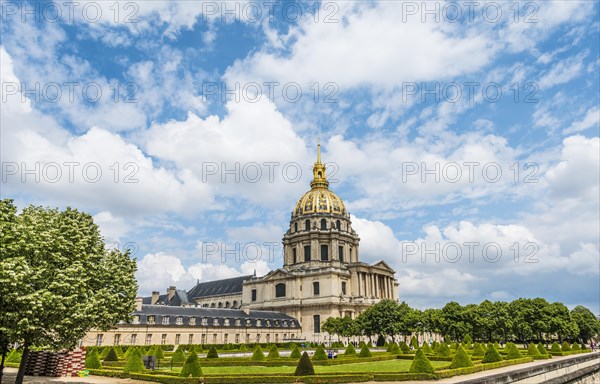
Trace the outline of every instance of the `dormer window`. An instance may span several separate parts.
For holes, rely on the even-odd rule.
[[[176,324],[178,325],[182,325],[183,323],[183,317],[179,316],[176,319]]]
[[[219,326],[219,322],[217,318],[214,318],[213,321],[213,326]]]
[[[208,319],[205,317],[203,317],[201,321],[201,323],[203,326],[207,326],[208,324]]]
[[[155,324],[155,316],[151,315],[152,316],[148,316],[147,321],[148,324]]]
[[[162,319],[162,325],[168,325],[170,320],[169,316],[163,316]]]
[[[189,320],[189,325],[195,325],[196,323],[196,319],[195,317],[191,317]]]

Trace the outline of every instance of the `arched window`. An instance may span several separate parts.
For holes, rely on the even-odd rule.
[[[232,306],[233,308],[237,308],[237,302],[238,301],[234,300]]]
[[[225,308],[229,308],[230,307],[230,303],[231,302],[227,301],[225,303]]]
[[[298,222],[294,223],[294,232],[298,232],[298,223],[296,223]]]
[[[223,303],[221,302],[218,303],[218,308],[222,308],[223,307]]]
[[[213,308],[215,308],[215,303],[211,303],[210,307]]]
[[[313,282],[313,294],[316,296],[320,295],[320,286],[319,282]]]
[[[327,224],[325,219],[322,219],[320,223],[321,230],[326,230],[327,228]]]
[[[275,296],[278,297],[285,297],[286,295],[286,286],[284,283],[280,283],[275,286]]]
[[[336,228],[337,230],[341,230],[341,224],[340,220],[337,220],[336,223]]]
[[[308,231],[310,230],[310,220],[307,219],[305,222],[305,230]]]
[[[328,261],[329,257],[328,245],[321,245],[321,261]]]
[[[343,262],[344,260],[344,247],[342,246],[338,246],[338,256],[340,261]]]
[[[308,244],[307,246],[304,246],[304,260],[305,262],[309,262],[311,259],[311,248]]]
[[[293,263],[294,264],[296,264],[297,260],[297,250],[298,249],[294,248],[292,249]]]
[[[319,171],[318,171],[317,175],[318,173],[318,178],[322,178],[322,173],[323,172]]]

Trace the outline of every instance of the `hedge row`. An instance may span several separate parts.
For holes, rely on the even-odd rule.
[[[436,380],[436,374],[419,373],[383,373],[379,374],[373,374],[373,381],[409,381]]]
[[[121,371],[106,370],[102,370],[90,369],[90,374],[94,375],[110,377],[124,378],[130,378],[136,380],[140,380],[156,382],[166,384],[197,384],[202,382],[202,378],[185,378],[167,375],[161,375],[137,373],[125,373]]]
[[[587,353],[591,352],[591,350],[587,349],[583,350],[574,350],[570,351],[554,352],[550,351],[549,353],[553,356],[564,356],[576,354]]]
[[[453,359],[453,357],[447,357],[432,355],[427,355],[427,358],[431,361],[446,361],[451,362]],[[411,355],[398,355],[397,354],[396,359],[407,360],[413,360],[415,356]]]
[[[524,357],[517,359],[507,360],[491,363],[482,364],[478,364],[472,367],[459,368],[436,371],[436,376],[439,378],[446,378],[459,375],[471,374],[477,372],[509,366],[519,364],[521,364],[533,361],[532,357]]]

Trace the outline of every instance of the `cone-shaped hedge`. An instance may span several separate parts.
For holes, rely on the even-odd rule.
[[[362,357],[360,358],[367,357],[372,357],[372,354],[368,346],[366,345],[364,345],[361,349],[358,355],[358,357]]]
[[[528,353],[526,353],[530,356],[540,356],[541,354],[534,343],[532,342],[531,342],[528,347]]]
[[[173,354],[171,357],[171,362],[174,363],[184,363],[186,359],[186,358],[182,349],[178,348]]]
[[[433,350],[431,348],[428,343],[425,342],[423,345],[422,349],[425,354],[433,354]]]
[[[452,354],[449,348],[446,343],[440,343],[440,344],[437,351],[437,355],[444,357],[450,357]]]
[[[411,346],[415,349],[419,348],[419,345],[416,337],[414,336],[412,336],[410,343]]]
[[[119,358],[122,358],[124,353],[122,347],[120,346],[116,346],[112,348],[114,349],[116,353]]]
[[[450,367],[452,369],[457,368],[470,367],[474,366],[468,354],[461,344],[457,350],[457,351],[454,356]]]
[[[156,356],[156,359],[159,360],[164,359],[164,352],[161,346],[157,346],[156,350],[155,348],[155,352],[154,356]]]
[[[129,356],[133,351],[136,347],[132,346],[131,346],[127,348],[127,349],[124,353],[123,357],[126,361],[127,360]]]
[[[392,354],[401,354],[402,352],[400,348],[397,343],[391,343],[391,346],[389,352]]]
[[[494,342],[494,348],[498,351],[502,349],[502,347],[500,346],[498,342]]]
[[[102,359],[103,360],[107,355],[109,353],[110,347],[102,347],[100,351],[99,352],[100,359]]]
[[[439,343],[437,341],[433,341],[432,345],[431,346],[432,350],[435,352],[437,352],[437,348],[439,347]]]
[[[495,348],[493,345],[489,345],[484,355],[482,362],[485,363],[490,363],[495,362],[502,361],[502,358],[500,354]]]
[[[537,348],[540,354],[543,355],[548,355],[548,352],[542,343],[538,343]]]
[[[125,373],[130,373],[143,372],[145,369],[141,353],[137,348],[132,351],[127,360],[124,370]]]
[[[5,359],[6,362],[17,363],[19,363],[21,359],[21,355],[17,350],[13,349],[7,356]],[[87,362],[87,357],[86,360]]]
[[[572,346],[571,345],[571,349],[574,351],[579,350],[581,350],[581,349],[580,345],[576,342],[574,342]]]
[[[179,375],[181,377],[201,377],[203,374],[200,364],[198,360],[198,356],[194,350],[192,350],[185,362]]]
[[[251,360],[256,361],[263,361],[265,360],[265,356],[263,351],[260,345],[256,345],[258,346],[256,347],[251,358]]]
[[[196,349],[194,345],[192,345],[185,351],[189,354],[193,353],[191,352],[197,353]]]
[[[274,344],[273,344],[269,351],[267,358],[270,359],[276,359],[280,357],[280,355],[276,345]]]
[[[480,343],[475,343],[473,349],[473,354],[471,355],[479,357],[480,356],[484,356],[485,352],[485,350]]]
[[[411,364],[409,371],[411,373],[434,373],[434,369],[430,361],[425,355],[421,349],[418,349],[416,354]]]
[[[104,359],[104,361],[118,361],[118,357],[116,351],[115,352],[114,348],[110,348]]]
[[[410,352],[410,348],[406,342],[402,341],[400,344],[400,348],[402,352],[406,354]]]
[[[555,341],[551,346],[551,352],[561,352],[561,347],[559,343]]]
[[[514,343],[509,343],[506,345],[507,351],[507,359],[515,359],[523,357],[521,353],[518,349]]]
[[[101,369],[102,366],[98,352],[99,351],[95,348],[94,348],[86,354],[85,363],[85,367],[91,369]]]
[[[322,345],[319,345],[316,350],[312,358],[312,360],[327,360],[328,358],[328,357]]]
[[[468,347],[466,348],[470,348],[472,341],[472,339],[470,335],[466,335],[463,339],[462,344],[466,346]]]
[[[301,357],[297,366],[294,374],[295,376],[299,376],[314,375],[315,373],[311,360],[308,355],[307,352],[304,352]]]
[[[349,343],[347,348],[346,349],[344,353],[344,355],[356,355],[356,351],[353,344],[351,343]]]
[[[299,348],[298,346],[294,344],[294,345],[291,352],[290,357],[296,359],[301,357],[301,353]]]
[[[572,350],[571,347],[567,341],[564,341],[561,346],[561,350],[564,351],[570,351]]]
[[[206,358],[219,358],[216,347],[213,345],[212,344],[207,354]]]
[[[247,351],[247,348],[245,344],[240,344],[239,349],[238,347],[238,351],[243,352]]]

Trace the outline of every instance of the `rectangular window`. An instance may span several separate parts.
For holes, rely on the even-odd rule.
[[[256,289],[252,289],[251,292],[251,301],[253,301],[253,302],[257,300],[257,291]]]
[[[218,334],[213,334],[213,339],[212,343],[215,344],[217,344],[217,340]]]
[[[148,345],[151,345],[152,343],[152,334],[147,334],[146,337],[146,343],[144,344]]]
[[[245,342],[246,344],[250,343],[250,334],[246,334],[245,337]]]
[[[314,333],[320,333],[320,315],[314,315],[313,318]]]
[[[240,336],[241,335],[237,334],[235,336],[235,342],[237,345],[240,341],[239,342]]]
[[[304,246],[304,261],[307,262],[311,260],[311,248],[308,244],[307,246]]]
[[[139,324],[140,320],[140,316],[136,315],[137,316],[133,316],[132,321],[133,324]]]
[[[297,251],[295,247],[294,247],[292,251],[293,257],[293,263],[294,265],[297,261]]]
[[[147,320],[148,324],[155,324],[155,316],[148,316]]]
[[[169,320],[170,320],[169,316],[163,316],[162,319],[162,323],[163,325],[167,325],[169,324]]]
[[[224,318],[224,326],[228,326],[230,325],[230,321],[227,317],[225,320]]]
[[[228,334],[224,334],[223,337],[223,343],[226,344],[228,343]]]
[[[195,317],[191,317],[189,320],[189,325],[195,325],[196,323],[196,319]]]
[[[270,343],[270,334],[267,334],[266,337],[266,343]]]
[[[338,249],[338,254],[339,260],[343,262],[344,260],[344,248],[343,246],[339,246]]]
[[[161,337],[161,345],[165,345],[167,342],[167,334],[162,334]]]
[[[341,285],[341,287],[342,295],[346,295],[346,282],[342,282]]]
[[[279,341],[279,334],[275,334],[275,343],[278,343]]]
[[[320,250],[321,248],[321,261],[328,261],[328,245],[321,245]]]
[[[256,342],[259,343],[260,341],[261,336],[262,335],[258,334],[256,336]]]
[[[119,334],[115,334],[114,339],[114,345],[116,346],[120,344],[121,335]]]
[[[203,319],[202,317],[202,324],[203,326],[207,326],[208,324],[208,320],[205,316]]]
[[[241,321],[240,319],[236,319],[235,322],[235,326],[240,327],[241,325]]]
[[[137,343],[137,334],[132,334],[131,337],[131,345],[136,345]]]
[[[194,339],[193,335],[194,336],[193,334],[189,334],[188,340],[188,344],[193,344]]]
[[[206,334],[202,334],[201,337],[201,344],[204,344],[202,345],[206,344],[206,336],[207,336]]]
[[[175,337],[175,343],[173,344],[178,345],[180,344],[180,340],[181,336],[180,334],[176,334]]]
[[[320,286],[319,282],[313,282],[313,292],[315,296],[321,295],[320,294]]]
[[[103,338],[103,334],[98,334],[97,337],[96,342],[96,346],[102,346]]]
[[[214,318],[213,321],[213,326],[219,326],[219,320],[216,318]]]
[[[183,323],[183,317],[180,317],[180,316],[176,318],[176,325],[182,325]]]

